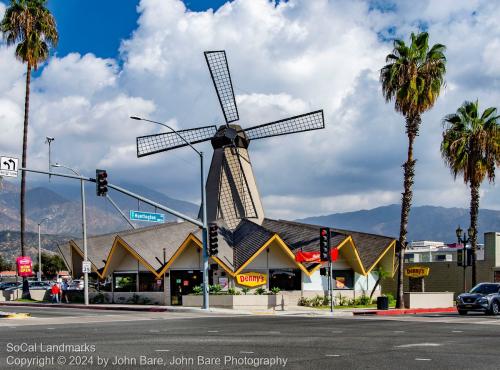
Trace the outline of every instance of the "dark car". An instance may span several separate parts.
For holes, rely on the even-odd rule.
[[[500,283],[481,283],[477,285],[467,293],[463,293],[458,296],[456,302],[457,309],[460,315],[465,315],[468,311],[484,312],[491,315],[496,315],[500,314]]]
[[[0,283],[0,290],[4,290],[9,288],[18,286],[20,284],[17,282],[4,282]]]

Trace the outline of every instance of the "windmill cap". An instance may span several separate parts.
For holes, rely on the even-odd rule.
[[[224,125],[219,128],[214,136],[211,140],[212,145],[214,149],[221,148],[230,145],[234,145],[241,148],[248,148],[249,144],[250,143],[240,125],[230,125],[228,126]]]

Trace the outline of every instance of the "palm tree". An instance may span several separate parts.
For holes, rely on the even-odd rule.
[[[497,114],[497,109],[493,107],[488,108],[480,115],[477,100],[473,102],[465,101],[456,112],[443,118],[445,129],[441,146],[442,157],[456,179],[459,174],[463,176],[464,182],[470,186],[471,195],[470,206],[470,229],[473,235],[470,235],[472,251],[472,286],[476,286],[477,280],[476,253],[477,249],[477,223],[480,197],[479,192],[480,186],[486,176],[490,182],[494,182],[495,172],[495,167],[500,165],[500,118]]]
[[[413,156],[413,147],[415,138],[418,134],[421,122],[421,114],[430,109],[435,103],[444,84],[444,78],[446,71],[445,45],[436,44],[429,48],[429,35],[425,31],[416,35],[411,33],[411,43],[407,46],[403,40],[395,40],[393,50],[386,58],[386,65],[380,70],[380,81],[382,85],[382,93],[387,102],[394,100],[396,111],[404,115],[406,123],[406,133],[408,137],[408,144],[407,161],[403,164],[404,172],[404,191],[402,195],[402,201],[399,242],[400,248],[399,254],[397,304],[397,308],[403,308],[403,275],[404,253],[406,246],[407,227],[412,198],[412,188],[414,181],[414,171],[416,161]]]
[[[25,102],[22,159],[22,167],[26,168],[27,152],[28,128],[30,85],[31,73],[32,69],[37,70],[39,64],[46,60],[49,55],[49,46],[56,46],[58,39],[58,35],[55,20],[51,13],[46,7],[46,0],[11,0],[11,4],[6,11],[0,25],[0,29],[8,45],[17,44],[15,54],[18,59],[27,64]],[[25,255],[25,199],[26,177],[24,170],[21,177],[20,212],[21,223],[20,227],[21,237],[21,254]],[[23,289],[23,295],[28,295],[27,291],[27,289]]]

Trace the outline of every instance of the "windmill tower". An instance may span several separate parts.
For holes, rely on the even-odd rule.
[[[222,218],[231,230],[235,229],[243,218],[249,219],[256,223],[261,224],[264,218],[264,212],[248,152],[250,141],[276,136],[319,129],[324,128],[324,118],[322,110],[312,112],[244,129],[240,126],[233,123],[239,121],[239,116],[227,61],[225,51],[206,51],[205,57],[217,95],[226,123],[218,128],[214,126],[207,126],[177,131],[191,144],[199,143],[210,140],[214,151],[206,184],[207,200],[207,217],[209,223]],[[186,146],[185,142],[174,133],[164,133],[153,135],[137,137],[137,156],[141,157]]]

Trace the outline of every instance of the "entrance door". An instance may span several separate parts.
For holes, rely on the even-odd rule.
[[[170,273],[171,299],[171,305],[182,305],[182,296],[192,293],[194,287],[202,284],[202,275],[201,271],[197,270],[171,270]]]

